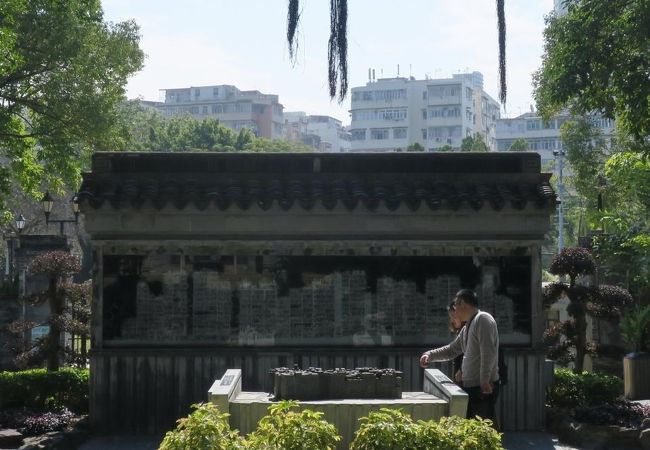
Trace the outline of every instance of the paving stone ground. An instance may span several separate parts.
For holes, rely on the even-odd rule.
[[[585,450],[580,448],[566,445],[559,442],[557,438],[548,433],[542,432],[510,432],[504,434],[503,445],[506,450]],[[99,436],[91,439],[83,444],[78,450],[156,450],[163,436]],[[640,400],[639,403],[650,405],[650,400]],[[607,450],[630,450],[622,448],[611,448]]]
[[[503,440],[504,448],[508,450],[583,450],[581,448],[564,445],[558,442],[558,439],[547,433],[541,432],[518,432],[514,433],[506,433]],[[83,444],[78,450],[156,450],[161,440],[160,437],[141,436],[137,437],[125,436],[105,436],[101,437],[96,437]],[[608,449],[611,450],[628,450],[621,448],[619,449]]]

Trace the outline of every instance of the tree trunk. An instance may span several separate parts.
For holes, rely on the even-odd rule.
[[[575,368],[575,372],[578,373],[583,372],[584,360],[586,352],[586,316],[583,312],[575,317],[576,334],[575,345],[576,349]]]
[[[575,312],[574,318],[576,332],[575,343],[576,353],[574,370],[577,374],[583,371],[585,354],[586,354],[586,312],[584,304],[576,304],[579,302],[583,302],[582,298],[578,297],[574,289],[575,285],[576,275],[570,275],[570,281],[569,292],[572,292],[569,296],[570,302],[576,306],[580,306],[580,309],[573,308]]]
[[[61,332],[58,319],[61,315],[63,311],[63,303],[57,292],[57,277],[51,277],[49,281],[48,292],[48,301],[50,309],[50,327],[47,346],[47,371],[59,371],[59,364],[60,342]]]
[[[80,344],[81,350],[80,348],[81,354],[81,360],[85,367],[87,355],[87,335],[83,334],[80,337],[81,341]]]

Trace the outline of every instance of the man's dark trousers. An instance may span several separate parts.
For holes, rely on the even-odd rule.
[[[495,382],[493,388],[493,392],[490,394],[482,394],[480,386],[467,388],[463,388],[468,395],[468,403],[467,418],[473,418],[476,416],[486,419],[491,419],[496,427],[496,420],[495,407],[499,392],[499,383]]]

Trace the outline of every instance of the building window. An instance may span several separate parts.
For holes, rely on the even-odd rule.
[[[214,97],[218,97],[219,93],[219,89],[218,87],[214,87],[213,90],[213,95]]]
[[[427,113],[426,109],[423,109],[422,112],[422,117],[425,121],[427,118]]]
[[[370,96],[367,100],[372,100],[374,96],[374,100],[383,100],[387,101],[406,98],[406,89],[395,89],[393,90],[388,90],[374,91],[374,94]],[[373,94],[369,91],[368,94]],[[364,96],[364,100],[366,100],[365,95]]]
[[[382,140],[389,139],[389,129],[371,129],[371,139],[374,140]]]
[[[422,99],[425,100],[427,99],[427,91],[423,91],[422,94]]]
[[[196,98],[200,97],[200,89],[195,89],[195,97],[198,97]]]
[[[405,128],[394,128],[393,131],[393,138],[396,139],[406,139],[407,137],[407,128],[403,127]]]
[[[381,120],[402,120],[406,118],[407,114],[406,109],[388,109],[386,110],[381,110],[377,111],[377,117],[374,119],[378,118]]]
[[[422,135],[422,139],[425,140],[427,140],[427,129],[422,129],[421,131]]]
[[[366,140],[366,129],[360,129],[356,130],[351,130],[351,140],[355,141]]]
[[[428,115],[430,118],[437,117],[460,117],[460,108],[459,104],[454,106],[443,106],[433,107],[429,108]]]
[[[537,119],[533,119],[535,120],[528,120],[526,123],[527,130],[539,130],[541,127],[541,121]]]
[[[202,112],[203,114],[207,114],[208,112],[208,107],[206,106],[202,106]]]

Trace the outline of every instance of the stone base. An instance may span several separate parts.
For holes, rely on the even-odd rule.
[[[557,435],[561,442],[582,448],[592,450],[606,450],[612,448],[641,448],[640,435],[641,430],[636,428],[626,428],[613,425],[599,425],[577,422],[565,415],[549,417],[547,421],[549,431]]]
[[[20,446],[23,441],[23,435],[14,429],[2,429],[0,432],[0,449],[10,448],[14,448]]]
[[[325,419],[336,427],[342,439],[336,448],[343,450],[349,447],[360,424],[359,419],[383,408],[400,409],[415,420],[435,420],[444,416],[455,415],[465,418],[467,407],[467,394],[440,371],[436,369],[426,369],[423,392],[404,392],[396,399],[368,398],[359,398],[300,401],[299,408],[322,412]],[[215,381],[208,392],[208,399],[222,411],[230,414],[229,420],[231,428],[239,430],[242,435],[246,435],[256,429],[260,419],[268,414],[268,407],[274,403],[274,395],[263,392],[241,392],[241,369],[228,369],[222,378]]]
[[[404,392],[401,399],[354,399],[336,400],[302,401],[298,404],[300,408],[323,412],[325,420],[335,425],[342,438],[338,448],[348,448],[359,425],[358,419],[366,416],[373,411],[377,411],[381,408],[389,408],[400,409],[411,416],[415,420],[425,420],[438,419],[443,416],[447,415],[448,402],[428,393],[420,392]],[[260,419],[268,414],[268,407],[273,403],[269,394],[261,392],[241,392],[229,405],[231,427],[239,430],[241,434],[245,435],[255,430]]]

